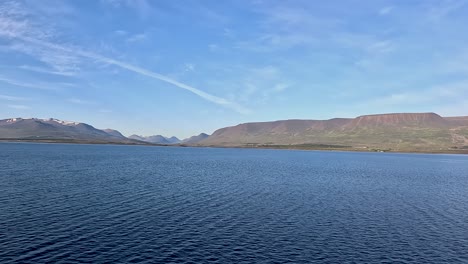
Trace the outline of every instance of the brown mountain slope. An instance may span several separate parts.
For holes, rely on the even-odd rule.
[[[366,128],[371,127],[406,127],[410,126],[419,127],[448,127],[450,122],[446,120],[442,117],[434,113],[393,113],[391,114],[367,115],[357,117],[344,127],[346,129]]]
[[[465,122],[468,117],[458,117],[444,118],[434,113],[395,113],[393,114],[367,115],[352,119],[338,118],[327,120],[290,120],[241,124],[236,126],[223,128],[216,131],[209,137],[197,144],[203,145],[222,146],[282,145],[310,144],[315,145],[332,145],[347,146],[351,148],[373,148],[399,150],[403,151],[410,150],[435,150],[468,147],[468,126]]]
[[[447,117],[443,118],[450,122],[454,125],[468,126],[468,116],[464,116],[460,117]]]
[[[56,119],[22,118],[13,118],[9,119],[0,120],[0,140],[19,140],[42,141],[79,142],[108,143],[123,143],[127,144],[142,143],[137,141],[132,140],[125,137],[119,132],[115,130],[101,130],[84,123],[64,121]]]

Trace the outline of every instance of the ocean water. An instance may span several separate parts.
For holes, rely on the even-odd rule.
[[[234,149],[48,144],[26,144],[0,143],[0,263],[287,263],[468,263],[468,155],[440,155]]]

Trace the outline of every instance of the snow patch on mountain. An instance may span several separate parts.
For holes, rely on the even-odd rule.
[[[14,123],[25,120],[34,120],[46,122],[53,122],[68,126],[75,126],[81,124],[80,122],[66,121],[53,118],[44,119],[36,118],[11,118],[6,120],[7,123]]]

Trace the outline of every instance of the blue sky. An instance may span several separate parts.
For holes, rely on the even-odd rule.
[[[17,1],[1,0],[0,5],[0,118],[19,117],[48,117],[85,122],[100,128],[115,128],[127,134],[179,136],[183,138],[202,132],[211,133],[218,128],[245,122],[285,119],[326,119],[336,117],[353,117],[364,114],[395,112],[435,112],[445,116],[468,115],[468,2],[459,0],[386,1],[382,0],[310,1],[237,0],[229,1],[199,0],[167,1],[133,0],[40,0]]]

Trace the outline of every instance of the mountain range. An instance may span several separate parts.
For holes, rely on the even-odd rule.
[[[201,133],[201,134],[185,139],[180,143],[188,145],[198,144],[209,137],[209,135],[204,133]]]
[[[128,138],[132,139],[151,143],[156,144],[172,145],[179,144],[184,144],[186,145],[195,144],[207,138],[210,135],[204,134],[206,133],[201,133],[201,134],[188,138],[181,140],[178,138],[174,136],[170,137],[166,137],[161,135],[147,136],[132,135]]]
[[[323,149],[395,151],[448,152],[468,152],[468,116],[452,117],[443,117],[434,113],[394,113],[390,114],[366,115],[353,118],[335,118],[327,120],[285,120],[266,122],[245,123],[216,130],[211,136],[203,133],[180,141],[177,137],[166,137],[158,135],[148,137],[133,135],[127,138],[118,131],[111,129],[98,129],[84,123],[63,121],[55,119],[17,118],[0,120],[0,140],[15,140],[61,142],[117,143],[122,144],[143,144],[236,147],[297,148],[302,149]]]
[[[106,143],[133,144],[145,144],[172,145],[181,143],[186,144],[194,144],[209,136],[203,133],[183,140],[181,140],[176,137],[166,137],[159,135],[146,137],[134,135],[127,138],[118,131],[113,129],[98,129],[90,125],[84,123],[60,120],[51,118],[47,119],[31,118],[12,118],[8,119],[0,120],[0,140],[17,140],[36,141],[59,142]]]
[[[162,144],[166,145],[173,144],[177,144],[181,142],[177,137],[170,137],[170,138],[160,135],[146,136],[148,137],[136,135],[132,135],[128,137],[131,139],[132,139],[146,142],[156,144]]]
[[[144,143],[136,140],[129,139],[124,136],[118,131],[111,129],[105,129],[103,130],[97,129],[90,125],[84,123],[76,122],[64,121],[56,119],[22,118],[14,118],[10,119],[0,120],[0,139],[5,140],[24,140],[47,141],[65,141],[99,143],[114,143],[133,144]]]
[[[443,117],[434,113],[396,113],[392,114],[365,115],[354,118],[335,118],[327,120],[287,120],[268,122],[246,123],[219,129],[206,139],[199,142],[198,145],[209,146],[251,146],[274,147],[330,149],[351,149],[356,150],[365,149],[403,151],[442,151],[458,149],[468,149],[468,117]]]

